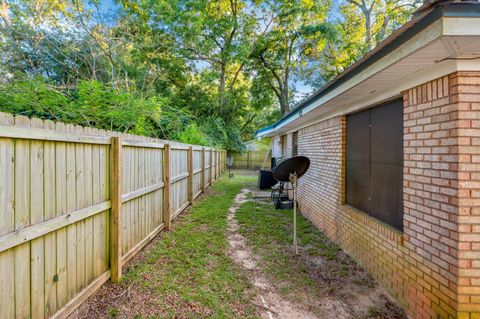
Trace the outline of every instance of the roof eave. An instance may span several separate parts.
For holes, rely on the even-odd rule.
[[[408,40],[442,17],[447,16],[463,17],[480,16],[480,6],[473,4],[460,4],[456,4],[442,5],[438,5],[427,10],[416,16],[410,21],[396,31],[371,51],[340,74],[330,82],[312,95],[297,107],[287,114],[274,124],[259,130],[255,133],[257,138],[268,136],[273,136],[276,130],[300,117],[303,110],[337,87],[346,82],[355,75],[368,68],[383,57],[396,49]]]

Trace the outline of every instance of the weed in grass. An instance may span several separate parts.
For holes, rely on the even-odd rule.
[[[108,309],[108,316],[111,318],[118,318],[120,314],[120,310],[117,308],[112,308]]]
[[[381,314],[380,310],[375,306],[371,306],[368,308],[367,315],[369,317],[375,317]]]

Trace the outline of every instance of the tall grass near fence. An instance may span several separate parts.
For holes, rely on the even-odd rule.
[[[157,234],[163,229],[169,228],[171,221],[214,181],[225,168],[225,151],[149,138],[94,129],[0,113],[0,318],[64,318],[108,279],[120,281],[123,265]]]

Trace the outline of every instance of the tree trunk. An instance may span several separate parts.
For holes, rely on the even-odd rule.
[[[371,20],[371,10],[366,10],[364,11],[365,19],[366,37],[365,36],[366,42],[367,50],[370,51],[372,47],[372,39]]]
[[[288,100],[288,89],[284,89],[281,95],[281,98],[280,102],[281,106],[282,114],[285,114],[289,112],[290,110]]]
[[[365,0],[362,0],[361,3],[355,0],[348,0],[348,2],[358,7],[361,11],[365,18],[365,43],[368,51],[371,50],[372,46],[373,46],[372,39],[371,15],[375,1],[373,1],[369,9]]]
[[[288,101],[287,101],[282,97],[280,101],[281,110],[283,115],[287,114],[289,112],[289,108]]]
[[[226,78],[226,68],[225,64],[222,63],[221,66],[220,74],[219,93],[219,102],[220,114],[223,114],[224,109],[226,102],[225,94]]]
[[[282,97],[283,95],[283,101],[284,107],[283,105],[282,110],[283,114],[285,114],[289,112],[290,111],[289,102],[289,73],[290,69],[288,68],[286,68],[284,77],[283,88]]]

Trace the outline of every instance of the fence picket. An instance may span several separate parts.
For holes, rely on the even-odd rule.
[[[121,211],[122,202],[121,199],[122,190],[121,185],[122,159],[122,141],[120,137],[112,137],[111,142],[111,198],[112,206],[110,216],[110,260],[111,278],[113,282],[119,282],[121,278],[122,268],[121,258],[122,254],[121,247],[122,240],[121,235],[122,230]]]
[[[166,143],[164,147],[163,158],[163,169],[164,183],[163,214],[163,218],[164,224],[165,229],[171,229],[171,219],[170,196],[170,145]]]
[[[120,281],[122,265],[136,254],[161,231],[171,227],[171,221],[202,192],[218,178],[224,165],[223,151],[128,135],[109,132],[78,126],[0,113],[0,176],[3,182],[0,186],[0,301],[1,318],[65,318],[107,280]]]
[[[193,183],[194,175],[193,169],[194,165],[193,160],[193,150],[192,146],[190,146],[188,152],[188,200],[190,204],[193,204],[194,192],[194,187]]]

